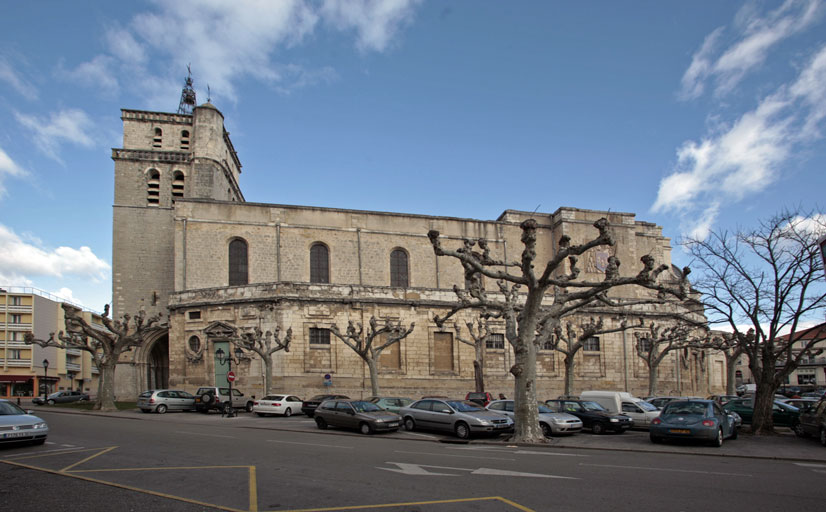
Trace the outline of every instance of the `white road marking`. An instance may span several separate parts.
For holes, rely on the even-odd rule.
[[[281,443],[286,444],[293,444],[300,445],[315,446],[326,447],[348,449],[353,449],[353,447],[351,446],[329,445],[325,444],[313,443],[293,442],[277,440],[267,440],[267,442]]]
[[[754,475],[748,474],[703,471],[697,470],[689,470],[665,468],[628,466],[619,465],[595,464],[580,463],[579,466],[586,466],[599,467],[623,469],[630,469],[647,470],[671,472],[676,472],[700,474],[747,477],[751,477]]]
[[[550,452],[540,451],[518,450],[512,453],[519,454],[538,455],[553,456],[576,457],[588,457],[588,455],[575,454],[569,453]]]
[[[429,471],[426,468],[466,472],[475,475],[523,477],[534,478],[575,479],[577,478],[552,475],[519,472],[487,468],[462,468],[412,464],[391,462],[386,463],[394,465],[398,468],[387,468],[377,467],[377,469],[410,475],[445,476],[461,476],[457,474]]]
[[[457,455],[441,453],[435,453],[412,451],[399,451],[397,450],[393,453],[419,454],[417,455],[431,455],[449,457],[454,457],[469,458],[480,459],[499,460],[512,461],[517,460],[512,458],[490,457],[471,456],[465,455]]]
[[[235,439],[235,436],[220,435],[214,434],[207,434],[194,432],[180,431],[176,431],[176,433],[180,434],[191,435],[195,435],[213,437],[224,438]]]
[[[796,463],[794,464],[800,466],[804,467],[821,468],[822,468],[826,469],[826,464],[803,463]]]
[[[516,454],[535,455],[555,456],[574,457],[591,457],[588,455],[575,454],[569,453],[551,452],[527,450],[516,450],[516,451],[500,448],[463,447],[450,447],[449,449],[455,450],[476,451],[484,451],[498,453]]]
[[[399,433],[408,435],[424,437],[430,439],[436,439],[436,436],[425,434],[410,432],[399,432]]]

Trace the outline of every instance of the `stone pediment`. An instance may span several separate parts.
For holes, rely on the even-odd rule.
[[[221,321],[211,322],[204,330],[204,333],[207,339],[219,341],[237,337],[237,328],[230,324]]]

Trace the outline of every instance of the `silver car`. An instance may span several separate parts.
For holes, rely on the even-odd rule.
[[[0,444],[26,442],[34,444],[41,444],[45,443],[49,431],[47,423],[39,417],[32,415],[15,404],[5,399],[0,399]]]
[[[143,413],[154,412],[161,414],[174,410],[185,411],[190,411],[195,410],[195,396],[185,391],[163,389],[161,390],[148,390],[141,393],[138,398],[137,405]]]
[[[405,429],[411,431],[417,429],[448,431],[463,439],[469,438],[472,434],[485,433],[496,435],[513,430],[513,420],[505,415],[487,410],[473,402],[461,400],[422,399],[400,409],[399,413],[402,417]]]
[[[582,421],[577,417],[567,413],[561,412],[555,412],[544,404],[539,402],[538,407],[540,426],[544,435],[548,437],[554,434],[571,434],[582,431],[583,426]],[[488,404],[487,409],[496,412],[504,414],[512,418],[514,417],[514,400],[497,400]]]

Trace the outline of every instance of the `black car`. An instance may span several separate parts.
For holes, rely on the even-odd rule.
[[[332,394],[323,394],[314,396],[311,398],[302,402],[301,411],[309,417],[313,417],[316,409],[323,401],[328,400],[342,399],[346,400],[350,398],[344,395]]]
[[[822,399],[814,406],[801,409],[799,417],[799,422],[795,428],[795,433],[801,437],[814,436],[818,437],[822,445],[826,447],[826,399]]]
[[[579,400],[558,399],[556,400],[547,400],[546,403],[554,412],[563,412],[571,414],[577,417],[582,421],[584,429],[589,429],[595,434],[601,434],[609,431],[613,432],[622,433],[631,428],[634,423],[630,417],[622,414],[616,414],[608,411],[596,402]]]

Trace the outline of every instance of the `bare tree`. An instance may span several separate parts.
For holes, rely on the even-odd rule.
[[[575,358],[576,354],[583,348],[588,340],[598,335],[623,331],[631,328],[626,320],[622,320],[617,328],[606,328],[602,317],[597,320],[590,317],[590,321],[577,328],[572,321],[567,321],[564,330],[562,325],[556,325],[549,347],[564,355],[564,396],[573,396]]]
[[[544,438],[539,424],[536,388],[536,355],[542,344],[550,339],[561,320],[596,301],[607,300],[606,291],[620,286],[636,285],[651,289],[664,298],[667,294],[685,298],[687,288],[685,279],[677,289],[657,283],[657,277],[669,267],[664,265],[655,268],[654,258],[649,255],[642,257],[644,269],[632,277],[621,277],[619,273],[620,260],[614,256],[609,257],[604,280],[599,282],[579,281],[578,257],[590,249],[602,246],[613,246],[615,242],[610,232],[608,221],[603,218],[593,224],[599,233],[597,237],[581,245],[572,245],[567,234],[559,239],[557,253],[539,269],[542,273],[538,276],[534,267],[536,259],[537,222],[532,218],[521,223],[523,250],[520,261],[511,263],[492,259],[486,240],[464,240],[463,247],[455,250],[442,248],[439,231],[432,230],[428,234],[436,255],[456,258],[464,266],[467,291],[453,285],[459,302],[442,318],[437,316],[434,320],[438,326],[458,312],[467,309],[478,309],[484,317],[501,318],[505,320],[505,334],[514,351],[515,363],[510,370],[515,379],[515,432],[512,440],[519,442],[542,442]],[[482,276],[496,280],[500,291],[497,297],[489,296],[484,289]],[[552,304],[545,306],[542,301],[551,289],[554,295]],[[478,244],[481,252],[474,251],[473,247]],[[510,268],[518,269],[515,273],[508,272]],[[683,277],[690,271],[685,269]]]
[[[342,334],[334,323],[329,330],[338,338],[359,355],[368,366],[370,374],[372,396],[379,396],[378,367],[378,360],[383,350],[398,343],[412,333],[416,323],[411,323],[409,329],[405,329],[400,322],[395,324],[388,320],[383,327],[378,327],[378,321],[372,316],[369,322],[369,330],[365,338],[363,324],[349,321],[346,333]],[[377,346],[373,345],[376,338],[386,335],[384,342]]]
[[[658,394],[658,370],[661,363],[670,352],[690,347],[697,348],[704,336],[691,333],[696,330],[696,326],[682,323],[666,326],[658,325],[652,321],[646,333],[636,332],[635,336],[636,340],[635,347],[636,354],[645,362],[649,375],[649,386],[648,393],[650,397]]]
[[[472,321],[466,322],[467,329],[472,340],[462,337],[461,333],[461,329],[458,323],[454,324],[455,331],[458,341],[474,347],[475,353],[474,366],[475,388],[476,392],[485,392],[484,373],[484,353],[488,339],[490,338],[491,333],[486,320],[480,320],[475,327]]]
[[[823,265],[816,238],[826,227],[817,216],[786,210],[764,221],[756,229],[733,232],[712,232],[706,240],[690,239],[685,242],[704,276],[695,285],[701,291],[710,322],[727,324],[748,358],[748,364],[756,385],[752,431],[758,434],[769,434],[773,432],[772,410],[775,391],[810,352],[818,339],[800,340],[801,323],[813,317],[826,306],[826,293],[823,286]],[[750,337],[746,329],[754,330]],[[800,346],[793,350],[796,341]]]
[[[265,395],[270,393],[272,381],[273,355],[277,352],[282,350],[288,353],[293,331],[289,327],[283,339],[281,337],[281,330],[280,326],[276,325],[275,332],[267,331],[265,332],[258,326],[241,334],[240,338],[231,340],[232,343],[244,349],[252,351],[259,355],[265,367],[264,386],[264,391]]]
[[[116,366],[120,361],[120,355],[134,348],[142,346],[152,335],[167,329],[167,325],[159,323],[162,317],[160,313],[147,318],[143,308],[133,317],[128,314],[123,314],[120,321],[108,319],[109,305],[105,306],[101,319],[106,331],[91,326],[82,316],[79,309],[64,303],[60,305],[64,311],[66,332],[51,333],[48,340],[35,339],[32,333],[25,334],[25,342],[46,347],[55,347],[63,349],[79,349],[90,353],[93,362],[100,372],[97,398],[94,406],[94,410],[109,411],[117,410],[114,399],[114,379]]]

